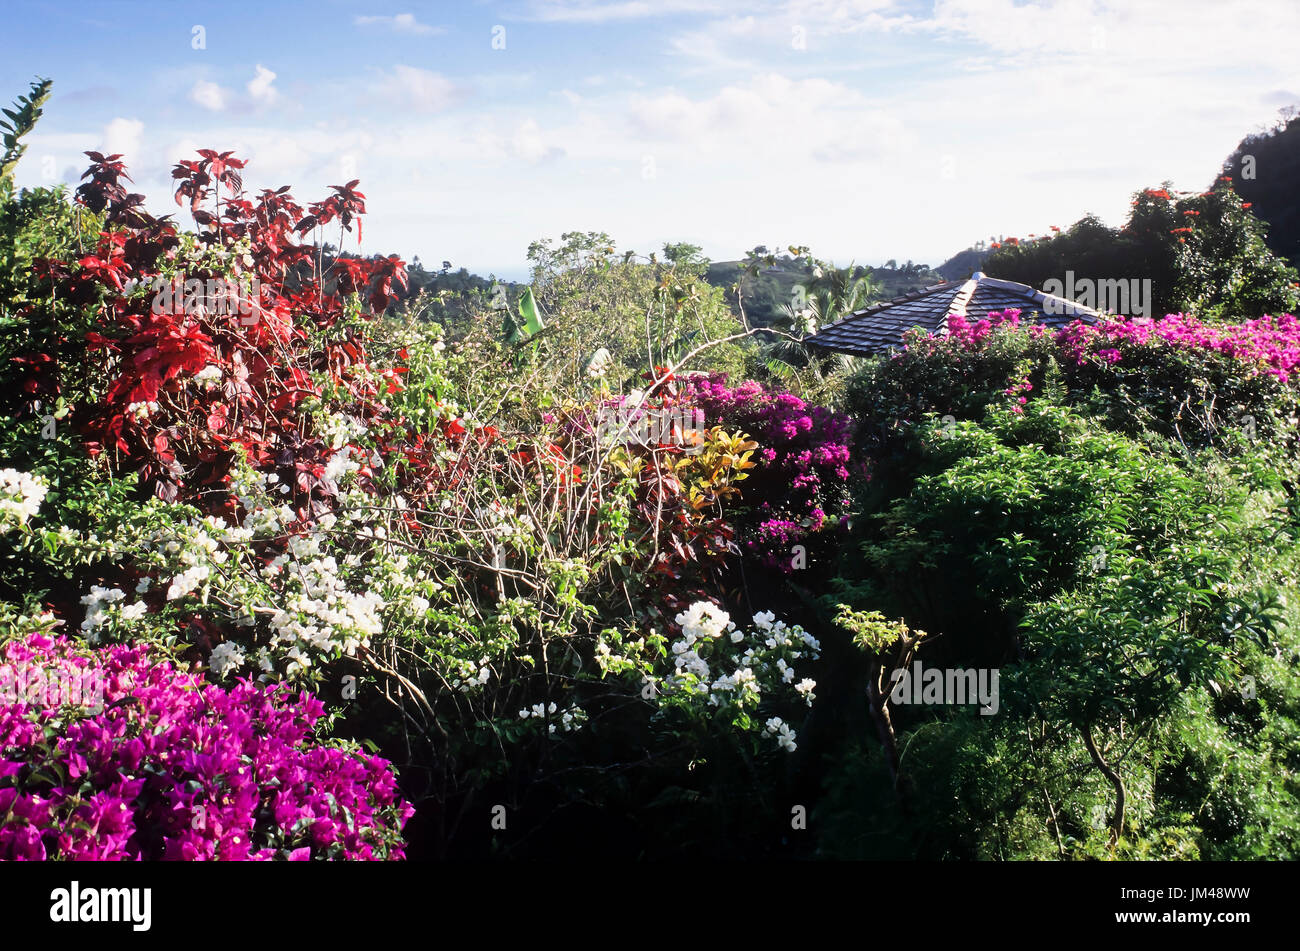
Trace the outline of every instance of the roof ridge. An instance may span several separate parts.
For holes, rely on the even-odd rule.
[[[974,275],[965,281],[951,301],[944,319],[935,332],[939,335],[948,335],[948,320],[955,315],[966,316],[968,307],[981,281],[982,275],[978,277]]]

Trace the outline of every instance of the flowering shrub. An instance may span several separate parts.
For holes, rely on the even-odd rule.
[[[796,732],[778,716],[761,721],[755,716],[761,706],[811,707],[817,681],[803,676],[797,682],[794,662],[811,662],[820,658],[820,641],[798,625],[789,625],[769,612],[755,614],[748,629],[737,626],[726,611],[707,601],[698,601],[674,618],[682,636],[670,642],[661,638],[620,641],[611,630],[597,644],[597,659],[603,670],[616,673],[644,673],[655,686],[651,692],[662,712],[676,714],[698,725],[758,737],[771,737],[778,747],[792,753],[796,748]]]
[[[1077,319],[1054,333],[1040,324],[1029,325],[1027,332],[1030,338],[1052,344],[1055,355],[1078,366],[1090,361],[1113,364],[1136,354],[1136,348],[1145,347],[1217,354],[1239,361],[1242,376],[1267,373],[1286,383],[1300,364],[1300,321],[1293,315],[1268,316],[1236,323],[1206,323],[1186,314],[1172,314],[1160,319],[1109,317],[1091,324]],[[973,322],[960,315],[950,315],[945,336],[912,332],[905,350],[892,358],[898,360],[909,354],[925,356],[938,352],[976,353],[995,349],[1008,332],[1023,328],[1019,309],[991,312],[984,318]]]
[[[232,474],[231,492],[243,516],[237,521],[154,499],[103,519],[92,532],[63,527],[37,529],[31,544],[59,552],[62,558],[101,565],[101,573],[119,578],[113,583],[91,583],[80,601],[85,613],[80,629],[89,642],[130,640],[142,637],[142,618],[152,630],[183,627],[199,633],[200,655],[219,679],[252,671],[266,679],[288,678],[318,683],[328,661],[355,656],[383,636],[422,626],[429,613],[430,601],[443,586],[430,577],[429,562],[412,555],[415,539],[436,527],[425,513],[401,507],[400,495],[383,505],[360,486],[356,472],[340,476],[336,510],[303,522],[283,499],[276,476],[243,467]],[[447,504],[435,509],[446,525],[466,517]],[[502,510],[498,527],[518,519]],[[488,521],[469,513],[468,522]]]
[[[38,477],[9,468],[0,469],[0,535],[8,532],[17,527],[25,526],[29,518],[37,514],[48,490],[47,485]]]
[[[797,563],[792,556],[794,545],[806,544],[821,530],[835,526],[847,511],[850,450],[854,429],[852,418],[819,406],[811,406],[792,394],[779,392],[750,380],[729,388],[724,374],[697,374],[688,378],[684,387],[690,399],[704,411],[706,417],[746,431],[759,443],[758,466],[751,474],[733,516],[742,534],[742,547],[770,567],[789,573]]]
[[[1093,325],[1077,320],[1054,332],[1040,324],[1023,325],[1019,311],[1009,310],[975,321],[960,317],[950,319],[948,335],[908,334],[905,350],[870,364],[850,383],[847,403],[860,422],[858,447],[873,461],[874,472],[889,481],[894,473],[908,473],[915,462],[915,435],[927,416],[947,418],[950,426],[962,420],[981,420],[990,404],[1021,411],[1029,400],[1048,395],[1105,419],[1113,430],[1134,436],[1146,431],[1193,449],[1254,443],[1271,446],[1284,455],[1296,446],[1295,422],[1300,402],[1295,384],[1300,355],[1300,321],[1290,314],[1230,324],[1209,324],[1185,315],[1170,315],[1158,320],[1106,318]]]
[[[0,859],[142,860],[402,859],[401,827],[412,810],[401,798],[388,762],[341,747],[315,745],[310,738],[324,706],[309,695],[242,682],[226,690],[151,657],[145,648],[116,646],[88,653],[77,651],[68,640],[37,633],[4,645],[7,665],[40,665],[48,674],[70,675],[96,667],[104,687],[100,708],[39,708],[22,696],[0,709]]]
[[[1057,342],[1062,354],[1081,364],[1090,356],[1115,364],[1124,359],[1124,350],[1162,343],[1174,348],[1218,353],[1241,362],[1246,373],[1269,373],[1285,384],[1300,365],[1300,321],[1293,315],[1267,316],[1234,324],[1208,324],[1184,314],[1171,314],[1159,320],[1131,319],[1107,319],[1092,325],[1079,321],[1069,324],[1058,333]]]
[[[947,337],[968,349],[981,345],[996,327],[1014,328],[1020,325],[1020,311],[1015,308],[999,312],[989,312],[987,316],[974,322],[969,321],[961,314],[950,314],[947,323]]]
[[[792,749],[815,685],[803,669],[817,648],[778,624],[694,649],[710,670],[707,696],[677,680],[674,617],[719,594],[738,549],[732,517],[762,448],[743,426],[715,417],[697,439],[611,446],[595,430],[609,393],[604,380],[557,381],[552,337],[502,344],[481,321],[454,339],[410,313],[386,313],[403,277],[400,260],[345,258],[304,240],[327,222],[351,231],[365,207],[353,181],[316,206],[299,208],[285,189],[245,194],[242,164],[227,153],[207,152],[175,168],[176,196],[196,222],[193,231],[151,214],[126,189],[120,157],[94,155],[66,236],[39,244],[12,303],[19,332],[0,339],[0,412],[16,422],[0,431],[0,465],[15,468],[5,488],[0,542],[0,639],[27,645],[31,616],[48,608],[89,647],[51,646],[103,668],[128,667],[156,695],[112,689],[100,712],[59,709],[60,734],[29,704],[11,716],[13,773],[0,786],[18,790],[14,848],[64,858],[93,851],[79,835],[89,795],[127,807],[120,829],[103,821],[95,834],[106,854],[157,857],[361,857],[403,854],[398,827],[408,808],[390,796],[363,809],[355,792],[318,780],[313,769],[382,794],[391,787],[344,752],[309,747],[309,726],[324,722],[378,743],[405,772],[427,836],[410,844],[432,855],[480,841],[471,819],[488,793],[515,814],[541,793],[554,806],[664,786],[662,778],[688,772],[700,795],[734,812],[732,788]],[[235,760],[261,755],[260,718],[308,787],[290,787],[275,768]],[[690,395],[656,368],[646,409],[670,409]],[[813,417],[797,402],[777,408],[792,450]],[[361,841],[327,825],[381,816]],[[596,776],[631,750],[646,756],[634,771]],[[97,772],[106,758],[121,771],[117,787]],[[204,672],[179,674],[153,657]],[[612,676],[616,650],[629,666]],[[12,209],[0,201],[0,233]],[[291,700],[304,687],[318,699]]]
[[[177,204],[185,203],[200,230],[190,234],[144,210],[141,195],[127,194],[123,181],[130,181],[120,156],[95,153],[76,198],[102,225],[91,252],[72,259],[49,257],[34,263],[48,299],[72,302],[91,322],[80,351],[64,347],[23,353],[15,359],[18,391],[28,396],[30,413],[40,400],[72,399],[71,416],[92,454],[104,456],[118,473],[134,473],[160,498],[193,502],[212,512],[226,506],[224,487],[238,458],[247,458],[256,468],[279,468],[292,492],[288,501],[306,515],[327,510],[332,496],[330,434],[305,425],[298,408],[314,400],[350,413],[362,426],[380,410],[375,398],[400,387],[401,366],[371,367],[366,319],[383,311],[405,279],[404,265],[398,258],[338,258],[322,269],[314,247],[298,238],[337,219],[342,238],[365,208],[353,181],[304,210],[283,187],[248,199],[243,189],[242,160],[202,149],[197,160],[180,162],[174,171]],[[23,310],[33,324],[45,304],[38,299]],[[103,379],[106,388],[86,383]]]

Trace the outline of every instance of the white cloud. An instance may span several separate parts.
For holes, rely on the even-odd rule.
[[[704,67],[712,69],[753,71],[757,65],[751,57],[738,55],[726,49],[732,40],[741,37],[751,41],[759,31],[755,18],[748,16],[743,18],[715,21],[704,27],[675,36],[670,42],[670,51],[677,55],[694,60]]]
[[[276,74],[260,66],[252,83],[187,63],[156,83],[159,90],[181,90],[194,103],[169,126],[152,104],[122,104],[106,114],[156,114],[147,131],[137,119],[115,119],[101,134],[109,149],[137,153],[141,143],[227,148],[250,160],[249,187],[291,184],[301,200],[315,199],[339,179],[342,158],[355,155],[371,212],[365,231],[368,247],[486,269],[520,267],[528,241],[559,228],[602,229],[643,252],[666,240],[692,240],[720,260],[757,244],[806,243],[824,257],[870,263],[893,257],[937,262],[971,240],[1067,225],[1088,210],[1118,224],[1133,190],[1171,178],[1177,188],[1203,189],[1236,142],[1300,92],[1300,63],[1284,37],[1300,35],[1300,5],[1290,0],[1242,0],[1226,15],[1220,0],[926,0],[550,0],[513,0],[526,18],[548,21],[547,43],[572,57],[526,58],[501,71],[491,63],[419,68],[382,57],[368,76],[344,73],[292,88],[301,109],[270,121],[259,107],[276,98]],[[63,141],[34,139],[33,155],[74,156],[96,140],[102,113]],[[430,28],[409,13],[353,21],[380,36],[427,36]],[[165,209],[170,194],[165,162],[146,172],[138,155],[131,171],[156,208]],[[791,45],[793,28],[806,30],[807,50]],[[41,162],[29,159],[20,173],[36,181]],[[454,108],[473,93],[475,109]]]
[[[101,151],[105,154],[121,153],[129,165],[131,160],[140,158],[140,142],[144,127],[143,121],[118,117],[110,121],[105,127],[102,134],[103,145]]]
[[[461,97],[462,91],[458,85],[440,74],[428,70],[398,64],[380,79],[377,90],[398,105],[422,111],[431,112],[441,111],[452,105]]]
[[[601,23],[687,13],[716,13],[725,5],[717,0],[614,0],[536,0],[532,5],[530,19],[546,22]]]
[[[512,148],[515,155],[527,162],[534,164],[563,155],[565,150],[548,144],[543,137],[539,124],[535,120],[530,118],[521,123],[515,131],[512,141]]]
[[[1190,73],[1245,65],[1284,68],[1294,63],[1293,51],[1277,38],[1300,34],[1300,5],[1272,0],[1237,0],[1229,17],[1218,0],[1179,0],[1175,16],[1161,0],[1035,0],[1026,4],[1007,0],[936,0],[933,16],[925,25],[943,34],[969,39],[999,53],[1041,56],[1051,54],[1088,59],[1101,55],[1123,55],[1123,68],[1144,73],[1156,69]]]
[[[734,155],[741,162],[757,148],[764,154],[836,161],[842,155],[881,157],[908,139],[903,123],[850,87],[821,78],[793,79],[777,73],[766,73],[742,84],[727,85],[711,96],[696,99],[671,90],[654,96],[633,96],[627,115],[634,128],[652,140],[687,143],[703,151]]]
[[[273,87],[273,83],[276,78],[277,74],[259,63],[256,67],[256,75],[246,86],[248,93],[255,103],[266,105],[273,104],[279,97],[278,91]]]
[[[218,112],[225,110],[228,100],[228,92],[216,83],[202,80],[194,85],[190,92],[190,99],[202,107],[211,111]]]
[[[402,13],[390,16],[385,15],[363,16],[354,17],[354,24],[360,26],[385,26],[396,32],[417,35],[433,35],[445,33],[446,28],[420,23],[412,13]]]
[[[963,35],[992,50],[1004,53],[1069,54],[1092,52],[1094,42],[1104,43],[1107,26],[1117,27],[1129,17],[1123,13],[1108,16],[1102,5],[1091,0],[1053,0],[1016,6],[1009,0],[982,0],[978,4],[967,0],[937,0],[931,25],[947,33]]]
[[[874,30],[909,29],[917,21],[912,15],[898,10],[904,5],[894,0],[789,0],[782,12],[784,21],[801,27],[814,34],[855,33]]]

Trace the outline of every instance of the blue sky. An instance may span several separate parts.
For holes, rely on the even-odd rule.
[[[1133,191],[1169,179],[1179,188],[1202,190],[1239,139],[1300,99],[1300,5],[1293,0],[1129,0],[934,0],[520,0],[447,3],[244,2],[10,0],[0,50],[0,99],[13,99],[37,74],[55,80],[54,94],[17,174],[20,185],[77,180],[89,149],[120,151],[154,210],[170,207],[169,169],[197,148],[233,149],[250,162],[245,179],[252,188],[292,185],[300,202],[320,198],[326,186],[356,177],[369,201],[361,252],[394,253],[519,279],[530,241],[570,230],[605,230],[624,248],[646,253],[669,241],[692,241],[716,259],[734,258],[755,245],[804,244],[840,264],[912,259],[933,264],[989,235],[1041,233],[1091,212],[1117,224]]]

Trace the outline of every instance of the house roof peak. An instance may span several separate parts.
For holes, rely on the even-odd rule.
[[[943,282],[849,314],[826,326],[805,340],[811,345],[858,355],[881,353],[901,346],[903,334],[915,326],[934,334],[947,334],[948,317],[956,315],[981,319],[990,312],[1017,309],[1024,313],[1038,313],[1041,323],[1056,328],[1078,318],[1092,323],[1101,316],[1099,312],[1064,298],[1042,292],[1024,284],[992,277],[976,270],[967,281]]]

